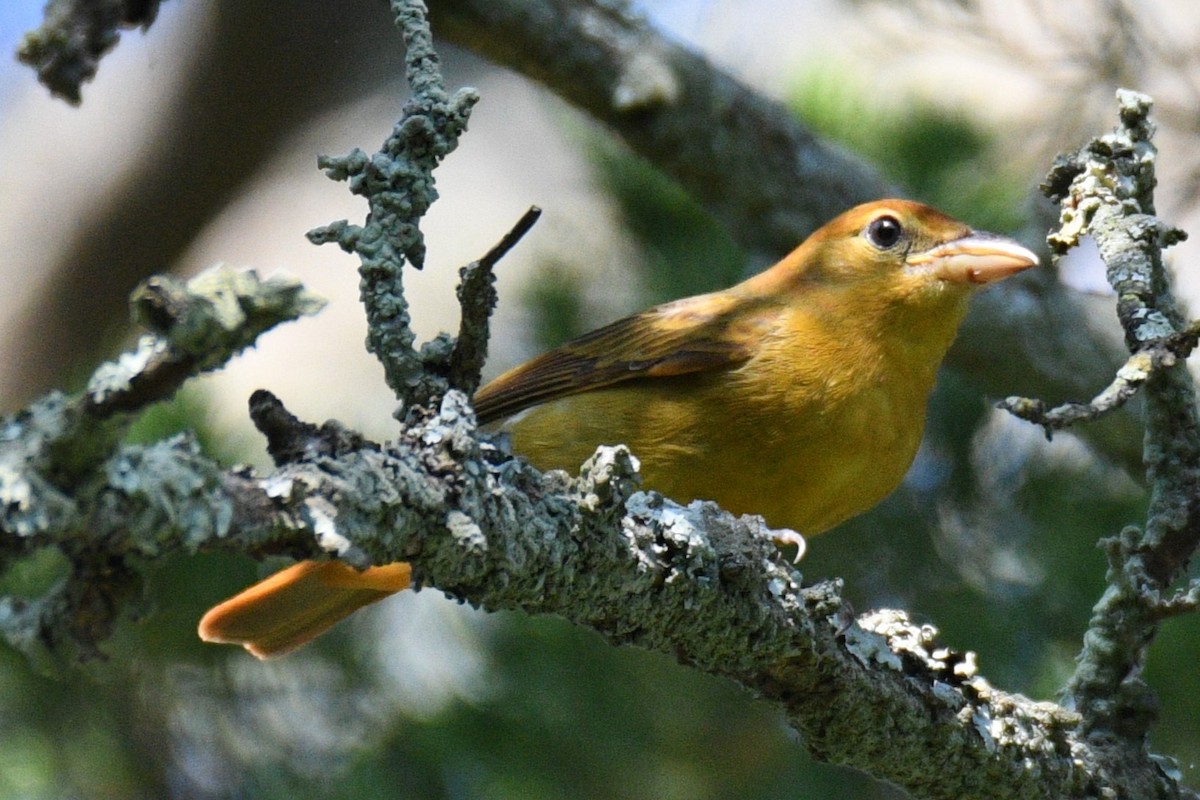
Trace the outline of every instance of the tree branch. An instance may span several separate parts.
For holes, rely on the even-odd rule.
[[[1154,373],[1186,360],[1196,347],[1200,336],[1200,322],[1193,322],[1185,329],[1136,347],[1134,352],[1117,372],[1112,382],[1088,403],[1069,402],[1050,409],[1043,401],[1021,397],[1009,397],[997,404],[998,408],[1008,411],[1019,418],[1043,427],[1048,440],[1054,431],[1064,429],[1085,421],[1095,421],[1120,408],[1134,398]]]
[[[222,474],[220,466],[201,456],[194,442],[183,436],[152,445],[117,447],[137,410],[169,397],[191,376],[217,369],[275,324],[317,311],[324,302],[288,278],[259,279],[255,273],[215,268],[184,284],[167,277],[151,279],[132,296],[135,315],[156,331],[139,339],[136,349],[96,369],[84,392],[70,397],[54,393],[4,421],[0,453],[0,571],[41,548],[58,548],[71,563],[71,571],[48,594],[34,602],[12,597],[0,599],[0,633],[18,648],[76,649],[77,657],[94,657],[130,601],[140,593],[139,567],[143,561],[183,548],[194,550],[200,543],[260,517],[261,497],[244,491],[247,479],[239,473]]]
[[[46,6],[44,23],[38,30],[27,34],[18,50],[19,61],[37,70],[39,80],[55,95],[76,106],[81,100],[81,85],[94,77],[100,58],[118,43],[121,28],[137,27],[148,28],[156,17],[160,0],[51,0]]]
[[[463,392],[469,396],[478,388],[487,354],[490,316],[499,300],[495,288],[494,267],[524,236],[541,216],[541,209],[533,205],[522,217],[508,234],[482,258],[460,269],[460,280],[457,296],[462,312],[460,330],[449,358],[448,377],[450,387]]]
[[[690,50],[660,35],[628,3],[567,0],[449,0],[434,4],[430,14],[435,28],[447,39],[540,82],[612,130],[635,152],[675,179],[714,214],[746,248],[776,258],[829,219],[854,204],[901,193],[866,162],[821,140],[800,124],[786,107],[757,93]]]
[[[1121,125],[1111,134],[1094,140],[1076,153],[1059,159],[1046,184],[1047,193],[1062,204],[1062,227],[1048,239],[1062,253],[1087,233],[1095,238],[1117,296],[1117,310],[1132,357],[1143,361],[1146,398],[1145,461],[1151,500],[1145,531],[1128,527],[1119,537],[1105,541],[1109,562],[1109,588],[1096,606],[1075,673],[1067,687],[1067,699],[1083,713],[1082,732],[1093,737],[1116,735],[1135,742],[1143,739],[1155,716],[1155,700],[1142,676],[1148,649],[1171,597],[1171,587],[1182,578],[1200,542],[1200,425],[1193,382],[1182,356],[1195,345],[1196,325],[1185,326],[1162,261],[1161,251],[1186,235],[1154,216],[1155,159],[1149,97],[1119,90]]]
[[[309,232],[310,240],[318,244],[334,242],[360,258],[360,294],[368,319],[368,348],[382,363],[388,384],[404,404],[423,403],[446,392],[446,380],[423,368],[423,361],[444,362],[450,355],[443,342],[430,343],[418,354],[403,291],[402,270],[406,258],[417,270],[423,266],[426,245],[418,223],[437,196],[433,170],[456,146],[479,95],[472,89],[462,89],[452,97],[446,93],[423,6],[403,10],[393,5],[406,48],[406,77],[413,92],[401,119],[380,151],[370,158],[357,148],[345,157],[320,157],[319,164],[331,179],[348,181],[352,193],[366,197],[371,209],[364,227],[342,221]]]

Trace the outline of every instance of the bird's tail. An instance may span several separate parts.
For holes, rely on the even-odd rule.
[[[239,644],[261,660],[281,656],[303,645],[358,609],[410,587],[411,569],[408,563],[395,563],[360,571],[340,561],[305,561],[278,572],[209,610],[199,623],[199,635],[204,641]]]

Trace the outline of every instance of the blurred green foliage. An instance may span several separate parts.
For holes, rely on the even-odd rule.
[[[610,137],[593,136],[588,143],[596,177],[617,203],[625,230],[636,242],[642,255],[640,262],[634,266],[648,305],[724,288],[743,278],[746,259],[729,233],[714,221],[698,203],[675,183],[642,160],[632,156],[617,142]]]
[[[913,198],[933,205],[986,231],[1013,232],[1022,226],[1031,188],[1025,171],[1003,161],[997,147],[999,137],[963,112],[947,109],[910,94],[882,100],[877,92],[868,92],[852,71],[824,66],[809,72],[796,82],[789,101],[802,121],[817,134],[840,143],[876,164],[888,178],[904,187]]]
[[[522,303],[533,311],[531,339],[539,348],[549,349],[587,331],[587,312],[580,290],[580,277],[571,266],[558,261],[546,261],[541,264],[523,292]]]

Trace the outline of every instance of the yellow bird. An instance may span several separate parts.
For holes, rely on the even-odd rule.
[[[681,502],[712,500],[731,512],[761,514],[771,526],[816,535],[875,505],[899,484],[918,450],[935,374],[963,319],[972,288],[1013,275],[1038,263],[1034,253],[1009,238],[977,231],[929,207],[907,200],[884,200],[857,206],[829,222],[773,267],[729,289],[663,304],[600,328],[505,373],[478,391],[473,400],[480,424],[500,422],[511,433],[514,450],[542,469],[576,470],[598,445],[625,443],[640,460],[645,486]],[[409,565],[392,564],[360,572],[338,561],[307,562],[286,569],[208,611],[199,626],[204,640],[242,644],[260,659],[280,655],[304,644],[358,608],[409,587]]]

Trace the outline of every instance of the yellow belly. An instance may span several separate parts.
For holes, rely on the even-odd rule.
[[[557,468],[573,471],[601,444],[626,443],[640,460],[646,486],[678,501],[712,500],[731,512],[761,514],[772,527],[792,529],[806,535],[817,534],[875,505],[900,483],[920,444],[929,385],[894,386],[879,380],[821,391],[803,383],[791,385],[791,396],[768,397],[738,382],[737,372],[630,383],[567,397],[530,410],[509,424],[515,450],[541,469]]]

